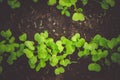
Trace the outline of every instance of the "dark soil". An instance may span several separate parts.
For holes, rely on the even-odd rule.
[[[88,42],[89,41],[97,34],[99,34],[108,39],[110,39],[114,37],[117,37],[120,33],[120,1],[116,0],[116,6],[113,8],[108,9],[110,10],[105,11],[101,9],[100,5],[96,3],[91,1],[87,6],[83,7],[84,8],[84,12],[86,19],[84,22],[75,22],[71,20],[71,18],[61,15],[59,10],[57,10],[55,6],[47,6],[46,0],[45,1],[41,0],[37,3],[34,3],[30,0],[29,1],[25,0],[21,0],[22,5],[21,8],[14,10],[10,9],[10,8],[6,3],[0,4],[0,31],[3,30],[9,29],[9,28],[13,31],[13,35],[18,38],[19,35],[24,32],[28,34],[28,39],[33,41],[33,37],[36,32],[42,32],[46,29],[49,33],[49,36],[55,39],[56,40],[60,39],[61,36],[65,36],[69,38],[77,32],[81,34],[81,37],[85,38]],[[43,69],[39,72],[30,69],[26,58],[24,56],[20,58],[11,66],[7,64],[4,60],[3,62],[3,66],[4,70],[2,74],[1,76],[0,74],[0,80],[120,80],[120,66],[116,64],[111,64],[111,66],[110,67],[104,66],[102,67],[102,71],[98,73],[96,72],[92,72],[88,71],[87,66],[90,61],[90,60],[86,58],[80,59],[78,63],[76,64],[71,64],[70,66],[66,67],[66,71],[63,74],[56,76],[53,71],[55,69],[50,66],[48,66],[44,69]],[[76,55],[75,57],[76,53],[72,56],[73,60],[76,60]],[[82,4],[78,4],[79,7]]]

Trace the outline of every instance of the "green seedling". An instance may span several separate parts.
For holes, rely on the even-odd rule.
[[[100,2],[102,8],[106,10],[107,9],[109,9],[109,7],[114,7],[115,5],[115,0],[102,0],[104,1]]]
[[[17,0],[8,0],[8,5],[13,9],[19,8],[21,5],[21,3]]]
[[[80,51],[78,52],[78,56],[81,58],[89,55],[90,53],[91,52],[87,49],[84,49],[84,51]]]
[[[84,5],[84,6],[88,4],[88,0],[81,0],[83,5]]]
[[[51,5],[55,5],[57,1],[55,0],[48,0],[48,3],[46,4]]]
[[[101,66],[99,64],[95,63],[90,63],[88,66],[88,70],[91,71],[100,72],[101,70]]]
[[[75,21],[84,21],[85,19],[84,14],[80,13],[74,13],[72,17],[72,20]]]
[[[117,52],[113,53],[112,52],[111,59],[114,63],[116,63],[120,64],[120,53],[115,53]]]
[[[50,65],[54,67],[55,66],[57,65],[59,60],[57,56],[52,56],[52,58],[50,60]]]
[[[0,33],[2,37],[3,37],[7,40],[9,40],[9,39],[12,35],[12,33],[10,29],[9,29],[5,31],[1,31],[1,33]]]
[[[48,52],[46,48],[47,48],[45,44],[41,44],[41,45],[37,47],[38,58],[40,59],[44,59],[47,58],[48,54]]]
[[[96,62],[103,58],[106,58],[108,54],[108,51],[106,50],[102,51],[100,48],[97,52],[96,50],[91,51],[92,59],[92,61]]]
[[[71,37],[71,40],[76,42],[76,40],[77,42],[80,37],[80,35],[81,34],[77,33],[75,35]]]
[[[116,46],[117,46],[118,43],[116,38],[112,38],[110,41],[109,40],[107,44],[110,49],[112,49]]]
[[[32,58],[34,55],[33,51],[30,50],[26,48],[22,51],[25,53],[25,54],[27,58]]]
[[[56,44],[58,47],[60,54],[64,49],[64,48],[62,44],[62,40],[61,42],[60,40],[56,42]]]
[[[19,35],[19,40],[22,41],[26,41],[27,39],[27,34],[26,33],[22,34],[20,37]]]
[[[60,65],[64,66],[65,67],[70,64],[71,64],[71,61],[68,59],[64,59],[60,61]]]
[[[83,47],[85,49],[87,49],[91,51],[97,49],[98,47],[99,46],[95,43],[89,43],[89,45],[86,41]]]
[[[34,43],[33,41],[25,41],[25,43],[24,43],[27,48],[31,50],[35,50]]]
[[[57,68],[56,68],[54,72],[55,72],[56,75],[58,75],[65,72],[65,69],[63,67],[59,67]]]
[[[46,66],[46,62],[45,61],[41,59],[39,63],[36,67],[36,69],[37,73],[40,69],[45,67]]]

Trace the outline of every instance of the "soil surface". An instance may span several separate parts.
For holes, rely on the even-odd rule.
[[[33,37],[36,32],[42,32],[46,29],[49,33],[49,36],[55,39],[56,40],[60,39],[61,36],[65,36],[69,38],[76,33],[80,33],[81,37],[85,38],[88,42],[89,41],[97,34],[99,34],[108,39],[110,39],[114,37],[117,37],[120,33],[120,1],[116,0],[116,6],[106,11],[102,9],[98,3],[94,2],[91,1],[87,6],[82,6],[81,4],[77,4],[78,7],[83,7],[86,20],[83,22],[77,21],[79,22],[75,22],[71,20],[71,17],[67,17],[63,15],[61,15],[59,10],[57,10],[55,5],[53,6],[48,6],[46,0],[45,1],[41,0],[37,3],[33,3],[32,0],[21,0],[22,5],[21,8],[13,10],[4,2],[0,5],[0,31],[2,30],[11,29],[13,33],[14,36],[18,38],[18,36],[24,32],[28,34],[28,39],[33,41]],[[92,72],[88,71],[87,66],[90,61],[88,58],[84,58],[79,60],[77,64],[72,64],[67,67],[65,73],[56,76],[53,71],[55,69],[50,66],[48,66],[44,69],[43,69],[39,72],[30,69],[26,58],[24,56],[15,61],[15,62],[12,66],[8,65],[8,63],[4,61],[3,62],[3,66],[4,70],[2,74],[0,76],[0,80],[120,80],[120,66],[116,64],[112,64],[109,67],[105,66],[102,67],[102,71],[98,73],[96,72]],[[73,60],[76,60],[76,57],[77,53],[74,53],[73,57],[72,55]],[[69,10],[72,11],[72,8]]]

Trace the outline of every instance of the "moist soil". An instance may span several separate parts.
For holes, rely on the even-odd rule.
[[[13,10],[7,5],[5,1],[1,4],[0,5],[0,31],[3,30],[11,29],[15,37],[18,38],[19,35],[23,33],[27,33],[29,41],[34,39],[34,34],[38,32],[42,32],[46,30],[49,32],[49,37],[51,37],[55,39],[56,40],[60,39],[61,36],[65,36],[69,38],[76,33],[80,33],[81,37],[85,38],[88,42],[97,34],[99,34],[104,37],[108,39],[110,39],[114,37],[117,37],[120,33],[120,5],[119,7],[120,1],[116,0],[116,6],[106,11],[102,9],[98,3],[94,2],[91,0],[87,6],[82,6],[80,3],[76,5],[79,7],[83,7],[84,11],[85,12],[83,12],[86,18],[86,20],[82,22],[78,21],[79,22],[75,22],[71,20],[71,17],[67,17],[63,15],[61,15],[59,10],[56,9],[56,5],[52,6],[48,6],[46,0],[45,1],[41,0],[37,3],[33,3],[32,0],[26,1],[28,0],[21,0],[22,6],[18,9]],[[0,76],[0,80],[120,80],[120,66],[112,63],[109,67],[102,64],[102,68],[101,72],[92,72],[88,71],[87,66],[91,61],[89,58],[82,58],[78,60],[76,58],[77,53],[74,53],[71,57],[72,60],[76,60],[79,62],[76,64],[72,64],[66,67],[65,69],[65,73],[56,76],[54,73],[54,68],[48,65],[46,68],[42,69],[38,72],[29,68],[29,65],[25,56],[20,57],[19,59],[15,61],[13,65],[8,65],[8,63],[4,59],[2,64],[4,69],[3,73]],[[72,14],[72,7],[70,10]]]

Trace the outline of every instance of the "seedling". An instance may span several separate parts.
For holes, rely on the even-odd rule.
[[[101,66],[99,64],[95,63],[90,63],[88,66],[88,70],[91,71],[100,72],[101,70]]]

